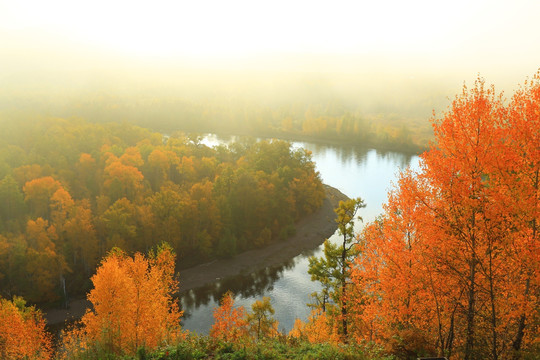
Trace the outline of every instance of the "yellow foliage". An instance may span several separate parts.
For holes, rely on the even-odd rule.
[[[182,314],[171,295],[177,288],[177,283],[174,279],[174,255],[169,247],[162,247],[157,255],[147,258],[138,252],[133,258],[125,255],[121,250],[115,249],[104,259],[96,274],[92,278],[94,288],[87,297],[92,303],[94,309],[88,311],[81,320],[81,328],[68,331],[66,335],[64,356],[68,356],[92,347],[97,346],[118,354],[135,354],[138,348],[143,347],[150,349],[176,341],[182,336],[179,321]]]

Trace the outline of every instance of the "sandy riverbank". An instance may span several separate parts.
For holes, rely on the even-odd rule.
[[[217,260],[180,271],[180,290],[183,292],[200,287],[213,282],[219,278],[225,278],[242,274],[248,274],[264,268],[281,264],[305,251],[313,249],[321,244],[337,230],[334,210],[341,200],[346,200],[348,197],[335,188],[325,185],[326,197],[321,208],[316,212],[304,218],[296,224],[296,234],[284,242],[278,242],[261,249],[251,250],[238,255],[230,259]],[[59,324],[69,319],[76,319],[82,317],[90,303],[84,299],[71,301],[69,309],[51,309],[44,314],[49,325]]]

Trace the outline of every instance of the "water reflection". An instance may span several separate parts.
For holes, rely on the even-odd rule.
[[[362,162],[366,159],[369,149],[359,147],[351,146],[339,146],[335,145],[315,144],[305,143],[299,142],[301,143],[295,143],[296,146],[303,147],[307,149],[320,156],[326,157],[329,153],[336,157],[341,164],[346,164],[352,162],[358,164]]]
[[[377,155],[382,159],[389,162],[393,163],[399,167],[399,168],[403,169],[407,167],[412,163],[414,159],[419,157],[417,155],[388,151],[381,151],[377,150]]]
[[[264,296],[269,296],[276,311],[275,317],[279,322],[281,330],[290,331],[296,317],[306,319],[309,314],[309,308],[305,305],[312,301],[310,294],[315,291],[320,291],[320,285],[311,281],[307,272],[309,266],[308,257],[312,255],[320,256],[323,250],[319,247],[302,254],[278,266],[261,270],[253,274],[248,274],[220,280],[194,291],[190,291],[182,295],[181,302],[184,313],[183,325],[186,329],[203,334],[207,333],[214,320],[212,314],[224,292],[231,290],[235,295],[235,302],[249,310],[252,303]],[[368,206],[360,211],[365,223],[372,221],[382,212],[382,205],[386,200],[386,195],[399,170],[410,166],[414,168],[418,166],[418,157],[402,153],[369,149],[359,146],[346,146],[319,144],[303,142],[293,142],[293,148],[303,147],[313,152],[313,159],[324,183],[337,188],[349,197],[362,197]],[[204,143],[209,146],[227,143],[232,139],[214,136],[203,139]],[[355,231],[361,231],[363,224],[358,221]],[[337,236],[333,235],[330,240],[338,241]]]
[[[338,159],[341,164],[346,164],[351,163],[360,164],[365,162],[369,153],[374,152],[379,159],[383,161],[391,162],[401,168],[406,168],[417,155],[387,150],[377,150],[359,145],[350,145],[330,144],[303,142],[299,141],[295,142],[291,142],[294,148],[298,148],[302,147],[311,151],[314,155],[326,157],[328,153]],[[211,134],[206,134],[201,143],[211,147],[222,144],[229,144],[238,140],[242,137]]]
[[[261,297],[266,293],[273,290],[273,285],[282,275],[283,271],[293,269],[295,265],[295,258],[293,258],[278,266],[265,268],[250,274],[243,274],[219,280],[215,282],[196,289],[189,290],[188,292],[182,294],[180,298],[183,309],[188,309],[211,303],[218,303],[225,292],[231,291],[237,296],[245,298],[256,298]]]
[[[293,145],[296,148],[302,147],[311,151],[316,157],[325,157],[329,154],[337,159],[341,165],[356,164],[360,164],[365,163],[370,153],[374,153],[380,161],[390,162],[401,168],[405,168],[410,164],[412,159],[416,157],[416,155],[384,150],[377,150],[356,145],[335,145],[300,142],[294,142]]]

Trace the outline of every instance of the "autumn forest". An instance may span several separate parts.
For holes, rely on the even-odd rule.
[[[322,288],[313,297],[309,319],[298,319],[290,333],[281,332],[269,297],[263,297],[248,309],[234,304],[234,294],[226,292],[214,312],[214,323],[208,336],[183,331],[177,295],[182,286],[182,270],[289,239],[295,232],[295,223],[322,207],[326,193],[309,151],[293,147],[287,140],[242,138],[228,145],[206,146],[198,134],[178,132],[163,134],[125,122],[100,122],[61,118],[3,119],[0,128],[0,357],[8,359],[203,359],[323,358],[334,359],[415,359],[422,356],[443,356],[449,359],[536,359],[540,351],[539,263],[540,259],[540,73],[535,74],[507,99],[479,77],[472,87],[464,87],[444,113],[432,119],[434,139],[420,157],[420,168],[403,170],[388,195],[382,214],[358,232],[354,230],[365,205],[361,198],[342,201],[334,211],[339,243],[325,242],[322,256],[309,258],[309,274]],[[70,298],[86,296],[92,306],[80,320],[66,327],[58,337],[49,334],[41,310],[53,306],[68,306]],[[348,141],[361,138],[358,125]],[[315,126],[338,126],[327,119]],[[340,130],[332,133],[331,140],[340,139]],[[319,132],[310,128],[305,121],[303,131]],[[285,117],[280,126],[293,125]]]
[[[325,193],[307,152],[293,149],[284,141],[238,142],[229,147],[209,148],[201,144],[196,136],[189,138],[181,134],[166,137],[125,123],[102,125],[58,119],[50,119],[29,124],[18,133],[8,128],[4,130],[2,161],[3,178],[0,185],[2,209],[1,227],[2,255],[1,288],[4,296],[20,295],[32,302],[48,302],[89,289],[88,280],[102,257],[116,246],[130,253],[147,251],[164,242],[171,244],[183,268],[219,257],[230,257],[241,251],[284,239],[293,232],[295,221],[318,208]]]

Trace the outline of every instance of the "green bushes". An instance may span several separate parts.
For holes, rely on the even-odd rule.
[[[153,352],[148,352],[141,347],[135,357],[122,357],[102,352],[86,355],[74,360],[112,359],[117,360],[191,360],[204,359],[227,360],[244,360],[297,359],[307,360],[311,359],[346,360],[390,360],[394,357],[385,356],[380,348],[372,345],[351,345],[315,344],[284,336],[265,340],[255,344],[236,344],[214,340],[206,336],[191,335],[185,340],[174,346],[163,348]]]

